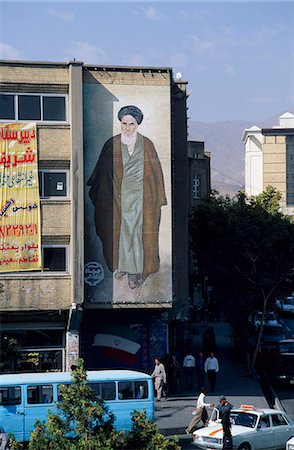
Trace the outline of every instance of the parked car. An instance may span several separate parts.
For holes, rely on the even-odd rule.
[[[275,306],[277,310],[281,315],[290,316],[294,316],[294,296],[289,296],[283,299],[280,298],[276,299],[275,304]]]
[[[277,346],[280,341],[286,339],[286,332],[284,327],[282,324],[276,323],[278,324],[270,324],[272,325],[265,324],[263,327],[263,331],[261,341],[261,350],[265,350],[268,351],[273,350],[277,350]]]
[[[294,339],[287,339],[281,340],[278,344],[278,349],[276,354],[275,375],[276,380],[282,383],[291,384],[289,385],[294,385]]]
[[[230,415],[232,426],[233,449],[238,450],[271,450],[284,449],[289,438],[294,436],[294,422],[291,417],[281,410],[271,409],[256,409],[252,406],[246,405],[242,405],[239,409],[232,409]],[[215,408],[213,411],[212,416],[207,427],[201,428],[197,430],[193,433],[193,439],[192,443],[198,448],[203,449],[223,449],[223,431],[219,417],[219,411]]]
[[[286,446],[286,450],[294,450],[294,437],[291,438],[291,439],[287,441]]]
[[[273,311],[269,311],[271,312],[266,312],[264,318],[264,322],[263,320],[264,325],[271,325],[275,326],[279,323],[278,318],[275,312]],[[259,328],[261,324],[262,318],[262,312],[258,312],[254,313],[249,316],[248,320],[252,325],[255,330]]]

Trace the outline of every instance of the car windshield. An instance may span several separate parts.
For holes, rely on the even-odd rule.
[[[244,427],[254,428],[256,424],[257,420],[257,416],[255,414],[244,412],[234,412],[232,411],[230,415],[230,419],[232,423],[232,424],[237,425],[246,426]]]

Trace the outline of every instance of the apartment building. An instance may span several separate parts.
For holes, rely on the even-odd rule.
[[[0,252],[2,244],[2,258],[0,268],[0,323],[1,339],[15,339],[22,349],[11,370],[22,371],[68,370],[80,355],[89,369],[108,367],[130,367],[149,371],[155,356],[166,354],[169,346],[169,327],[173,304],[187,301],[187,270],[175,283],[173,273],[187,266],[187,233],[178,231],[181,225],[174,220],[185,206],[177,203],[174,187],[180,168],[173,165],[177,154],[187,154],[186,99],[185,83],[174,82],[171,68],[102,67],[75,61],[64,63],[13,61],[0,61],[0,123],[3,146],[1,176],[2,223],[8,221],[12,195],[8,188],[6,171],[11,170],[10,178],[14,176],[10,156],[16,164],[29,163],[28,144],[20,157],[14,157],[8,137],[21,136],[14,141],[21,145],[25,130],[31,129],[36,146],[36,169],[39,198],[28,204],[28,190],[23,187],[22,194],[15,193],[14,212],[22,210],[23,221],[34,210],[39,212],[40,242],[29,246],[40,252],[40,258],[26,258],[20,252],[29,247],[28,242],[18,244],[18,251],[8,238],[0,233]],[[135,119],[137,138],[133,150],[138,159],[134,175],[143,200],[144,208],[139,217],[143,237],[137,246],[143,265],[140,278],[132,279],[129,273],[119,270],[123,245],[127,248],[124,258],[129,261],[128,253],[138,235],[130,233],[123,241],[122,226],[128,227],[121,212],[132,207],[131,196],[125,194],[131,186],[122,176],[133,171],[127,166],[129,155],[125,151],[129,144],[122,142],[121,131],[126,124],[124,117]],[[144,163],[136,150],[138,141],[144,149]],[[18,253],[17,258],[7,257],[7,250]],[[117,210],[121,215],[118,221]]]
[[[276,188],[282,194],[281,205],[281,210],[286,214],[292,214],[294,210],[294,115],[291,113],[285,113],[279,117],[279,125],[269,128],[261,128],[254,126],[249,129],[245,129],[242,137],[245,147],[245,192],[249,195],[258,195],[270,185]]]

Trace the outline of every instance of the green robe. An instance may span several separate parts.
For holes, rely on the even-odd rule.
[[[144,165],[144,147],[142,135],[137,135],[137,139],[135,144],[134,151],[130,156],[127,145],[121,144],[122,153],[123,173],[121,188],[121,225],[119,245],[118,270],[122,272],[126,272],[130,274],[143,274],[143,242],[142,238],[143,222],[143,187]]]

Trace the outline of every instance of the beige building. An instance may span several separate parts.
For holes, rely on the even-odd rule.
[[[171,68],[143,68],[90,66],[76,61],[65,63],[11,61],[0,61],[0,123],[36,122],[37,128],[38,162],[41,210],[42,270],[27,272],[0,272],[0,339],[16,339],[21,347],[21,354],[10,370],[29,371],[66,370],[82,355],[88,368],[109,367],[110,359],[114,367],[130,367],[145,370],[152,368],[154,355],[162,355],[168,351],[169,312],[176,300],[183,302],[187,299],[187,272],[173,285],[173,272],[178,267],[187,267],[187,255],[183,250],[187,245],[187,234],[180,233],[178,224],[172,225],[172,218],[176,216],[173,188],[178,169],[171,170],[172,163],[181,152],[186,157],[187,139],[186,94],[180,83],[174,82]],[[88,180],[95,166],[104,143],[121,131],[117,113],[123,105],[135,105],[142,110],[144,119],[138,130],[154,144],[161,165],[165,187],[166,203],[162,206],[159,239],[160,266],[157,272],[150,275],[138,289],[130,290],[125,278],[116,281],[104,261],[101,243],[95,231],[94,208],[89,198]],[[177,236],[178,252],[172,236]]]
[[[276,188],[282,194],[281,205],[282,211],[286,214],[292,214],[294,211],[294,115],[290,113],[286,113],[279,117],[279,125],[271,128],[259,128],[255,126],[249,129],[244,130],[242,138],[245,145],[245,191],[247,195],[258,195],[270,185]]]

